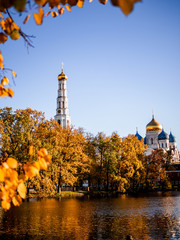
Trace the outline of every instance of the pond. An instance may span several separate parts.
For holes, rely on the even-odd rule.
[[[97,239],[101,239],[124,240],[127,235],[132,235],[135,240],[147,240],[151,239],[155,240],[168,239],[180,239],[180,192],[166,193],[157,193],[135,196],[122,195],[112,198],[91,199],[83,198],[59,199],[46,199],[38,200],[32,199],[28,202],[24,202],[20,207],[12,207],[9,211],[5,212],[0,208],[0,239],[17,239],[54,240],[59,239],[63,240],[66,239],[71,240],[75,239],[80,240],[86,239],[90,240]]]

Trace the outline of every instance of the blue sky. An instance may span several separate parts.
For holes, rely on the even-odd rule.
[[[1,107],[10,106],[14,109],[24,109],[28,107],[44,112],[47,119],[54,117],[56,110],[56,102],[58,82],[57,77],[61,70],[61,62],[64,62],[64,72],[68,77],[67,84],[68,88],[69,108],[72,124],[76,127],[82,127],[88,132],[95,134],[102,131],[109,135],[114,131],[118,132],[122,137],[135,132],[137,127],[140,134],[144,137],[146,124],[152,119],[152,109],[155,115],[155,119],[163,125],[165,131],[169,134],[170,128],[177,139],[178,146],[180,149],[180,112],[179,108],[180,96],[180,0],[145,0],[141,3],[137,3],[134,10],[129,16],[125,16],[120,10],[109,3],[104,6],[95,1],[91,3],[86,2],[83,9],[76,7],[72,8],[72,12],[65,11],[65,15],[54,18],[50,16],[45,19],[42,26],[37,26],[32,18],[24,25],[20,25],[25,33],[36,36],[33,40],[34,48],[27,49],[22,38],[16,41],[10,40],[0,47],[4,58],[5,66],[10,67],[16,71],[18,76],[15,80],[15,85],[11,80],[11,86],[15,92],[14,98],[0,99]],[[23,22],[25,15],[18,18],[19,22]]]

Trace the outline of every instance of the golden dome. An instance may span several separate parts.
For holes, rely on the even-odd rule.
[[[58,80],[67,80],[67,77],[63,72],[62,70],[61,74],[58,75]]]
[[[146,126],[146,131],[162,131],[162,127],[160,123],[158,123],[154,118],[154,114],[152,118],[152,119]]]

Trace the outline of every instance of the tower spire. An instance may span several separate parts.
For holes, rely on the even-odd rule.
[[[61,63],[62,67],[62,71],[63,73],[63,68],[64,64],[63,62]]]

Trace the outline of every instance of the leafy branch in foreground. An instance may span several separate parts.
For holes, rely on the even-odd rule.
[[[9,210],[11,206],[11,202],[15,205],[13,206],[18,206],[22,203],[22,199],[26,199],[26,193],[27,191],[24,182],[33,177],[37,175],[38,175],[40,170],[47,170],[47,168],[50,162],[51,162],[51,158],[48,154],[46,149],[45,148],[41,148],[37,153],[37,157],[38,161],[36,161],[32,162],[33,151],[33,147],[31,146],[29,150],[30,160],[31,161],[26,164],[24,164],[23,168],[24,170],[24,174],[18,174],[18,172],[14,169],[17,169],[18,165],[17,161],[13,158],[9,157],[5,163],[4,161],[0,167],[0,195],[1,205],[5,210]]]

